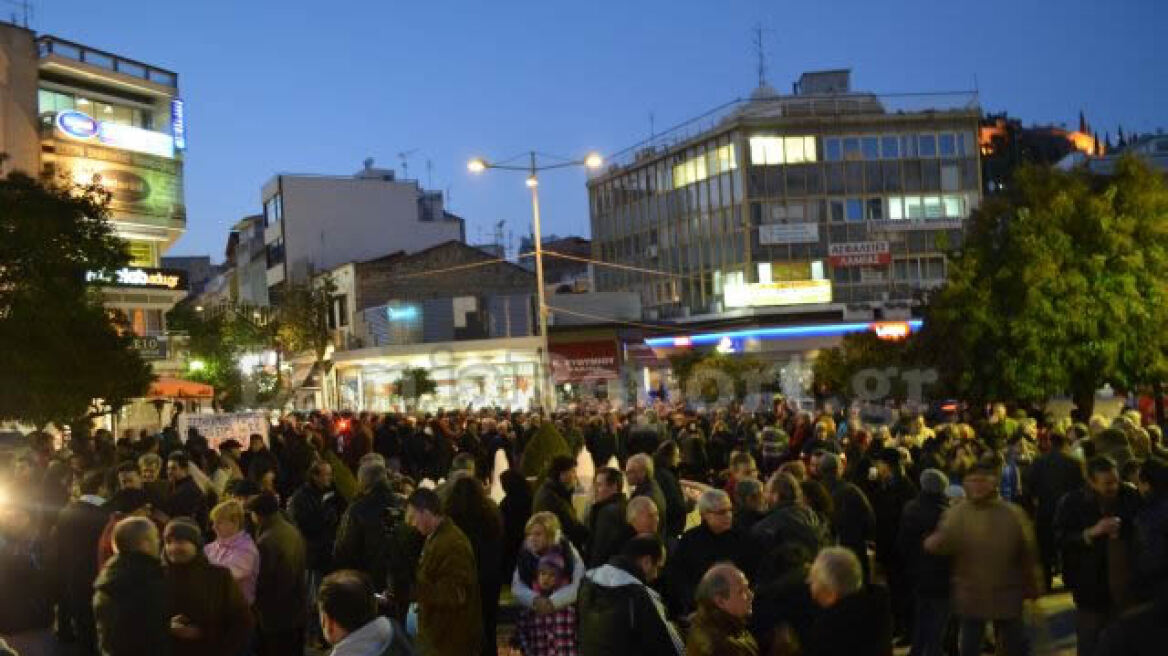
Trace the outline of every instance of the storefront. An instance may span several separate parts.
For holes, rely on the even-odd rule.
[[[620,368],[618,344],[615,337],[590,341],[554,342],[550,345],[552,374],[558,402],[580,401],[586,399],[607,399],[613,393],[620,377]]]
[[[539,359],[542,340],[537,337],[524,337],[379,347],[340,352],[333,356],[337,395],[324,395],[333,408],[375,412],[463,408],[500,407],[524,410],[539,398]],[[406,371],[423,368],[434,385],[434,390],[419,395],[411,394]]]

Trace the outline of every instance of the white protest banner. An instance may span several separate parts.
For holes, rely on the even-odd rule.
[[[178,426],[181,439],[186,440],[189,428],[194,428],[206,438],[210,447],[218,451],[220,443],[230,439],[235,439],[246,449],[249,442],[249,436],[254,433],[262,435],[267,443],[270,423],[266,412],[241,412],[237,413],[205,414],[180,414]]]

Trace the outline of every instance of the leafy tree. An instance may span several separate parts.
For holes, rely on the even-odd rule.
[[[1068,391],[1082,413],[1092,412],[1095,391],[1107,381],[1124,386],[1159,383],[1167,372],[1163,327],[1168,316],[1166,285],[1168,273],[1168,192],[1162,179],[1133,156],[1120,160],[1113,176],[1100,178],[1083,169],[1070,172],[1025,166],[1008,192],[988,199],[970,219],[963,249],[951,255],[948,282],[930,297],[921,345],[951,391],[974,401],[1000,400],[1033,403]]]
[[[549,420],[544,420],[529,441],[522,454],[521,463],[522,474],[529,478],[543,477],[553,458],[560,455],[571,456],[571,451],[566,441],[553,422]]]
[[[670,358],[671,367],[685,395],[690,396],[692,387],[696,385],[699,399],[709,404],[718,401],[720,396],[729,391],[734,399],[740,400],[750,393],[752,384],[762,386],[771,384],[773,376],[768,373],[766,364],[754,356],[736,354],[732,355],[715,352],[690,351]],[[732,382],[732,390],[725,389],[726,380]]]
[[[406,400],[409,407],[415,407],[421,396],[433,393],[437,387],[435,381],[431,378],[429,370],[422,368],[408,368],[402,371],[400,380],[395,386],[395,393]]]
[[[128,264],[128,251],[107,220],[108,193],[96,185],[76,187],[49,180],[38,181],[17,172],[0,181],[0,345],[0,418],[32,422],[41,428],[52,421],[62,425],[108,413],[146,392],[154,375],[133,347],[133,338],[124,316],[103,308],[99,289],[86,281],[88,272],[110,272]]]
[[[273,329],[250,320],[251,310],[243,307],[227,306],[201,312],[188,303],[180,303],[168,315],[168,325],[174,330],[186,332],[189,337],[190,362],[199,364],[198,368],[192,367],[186,375],[190,379],[212,385],[216,391],[216,406],[223,410],[232,411],[242,400],[243,378],[238,366],[239,358],[243,355],[271,347]]]
[[[888,396],[899,401],[905,400],[911,390],[907,379],[901,376],[901,372],[917,368],[917,359],[912,339],[892,341],[879,338],[873,331],[844,335],[841,346],[821,351],[813,364],[814,388],[819,396],[837,396],[849,400],[873,391],[867,388],[856,389],[856,384],[864,386],[864,379],[856,377],[862,372],[874,371],[886,376],[889,386]]]
[[[332,335],[328,325],[328,318],[336,287],[330,276],[325,276],[315,282],[293,283],[286,287],[275,305],[276,327],[276,340],[286,353],[294,354],[310,351],[315,355],[317,363],[323,361],[328,346],[332,344]]]

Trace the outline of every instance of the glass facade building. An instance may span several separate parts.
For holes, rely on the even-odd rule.
[[[805,73],[793,95],[778,95],[766,86],[698,134],[680,139],[667,135],[634,149],[588,183],[594,258],[623,267],[595,267],[597,291],[634,291],[640,293],[648,318],[662,320],[707,315],[714,318],[736,308],[752,308],[757,312],[793,312],[830,306],[911,302],[921,289],[937,285],[946,274],[944,251],[961,245],[963,221],[980,201],[980,165],[976,139],[980,112],[975,95],[879,96],[848,91],[847,72]],[[830,93],[815,77],[833,76]]]

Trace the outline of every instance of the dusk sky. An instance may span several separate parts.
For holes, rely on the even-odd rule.
[[[467,219],[467,240],[484,242],[492,223],[505,219],[516,240],[529,229],[530,201],[521,175],[497,172],[474,178],[465,169],[469,157],[505,158],[529,150],[582,158],[590,149],[609,154],[648,136],[652,112],[658,131],[749,92],[758,82],[751,28],[763,24],[769,83],[785,92],[803,70],[851,67],[853,89],[882,93],[969,90],[978,85],[983,111],[1006,111],[1028,122],[1076,125],[1081,108],[1098,133],[1168,128],[1168,0],[886,0],[832,0],[823,2],[644,0],[565,2],[220,1],[186,2],[38,0],[32,28],[176,71],[186,103],[189,140],[185,171],[188,233],[169,254],[208,254],[221,262],[227,233],[234,221],[260,210],[259,187],[276,172],[352,174],[367,156],[401,173],[398,152],[411,151],[408,174],[427,184],[426,161],[432,162],[433,187],[451,192],[450,209]],[[547,173],[541,184],[544,232],[588,234],[588,207],[583,170]]]

